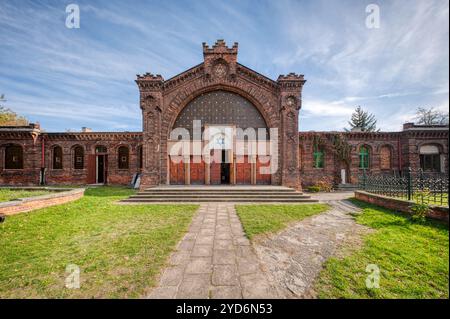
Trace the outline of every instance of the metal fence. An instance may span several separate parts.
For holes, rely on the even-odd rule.
[[[448,193],[449,189],[448,175],[443,173],[424,173],[421,170],[414,172],[409,169],[400,174],[388,175],[371,175],[363,171],[363,174],[359,176],[359,183],[358,188],[367,192],[392,197],[413,201],[426,204],[444,206],[449,206],[449,197]]]

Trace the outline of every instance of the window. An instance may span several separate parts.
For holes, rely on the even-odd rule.
[[[324,153],[322,148],[317,145],[314,146],[313,159],[313,167],[316,168],[323,168],[324,166]]]
[[[5,169],[23,169],[23,150],[21,146],[17,145],[10,145],[5,147]]]
[[[380,169],[384,170],[388,170],[391,169],[392,160],[391,159],[392,154],[390,146],[384,145],[386,146],[382,146],[380,150]]]
[[[420,153],[420,166],[423,171],[428,172],[440,172],[441,170],[441,158],[440,154],[439,149],[437,146],[433,145],[423,145],[425,146],[421,146],[419,151]]]
[[[74,149],[74,162],[73,160],[74,169],[83,169],[84,167],[84,149],[80,146],[76,146]]]
[[[369,167],[369,159],[370,155],[369,150],[367,147],[363,146],[360,148],[359,157],[359,168],[362,169],[368,169]]]
[[[95,150],[96,153],[107,153],[107,148],[104,146],[97,146]]]
[[[129,152],[128,147],[124,146],[120,146],[118,150],[118,168],[121,169],[128,169],[129,167]]]
[[[52,168],[55,169],[62,169],[63,167],[63,162],[62,164],[63,158],[62,153],[63,155],[62,148],[59,146],[55,146],[53,149],[53,159]]]

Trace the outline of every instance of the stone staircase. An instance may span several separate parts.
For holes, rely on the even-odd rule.
[[[338,184],[337,188],[336,189],[340,191],[354,191],[358,189],[358,185],[356,184],[350,184],[346,183],[348,184]]]
[[[293,189],[281,186],[259,186],[255,185],[241,186],[236,185],[218,186],[213,185],[209,186],[177,186],[162,186],[146,189],[137,193],[122,201],[128,203],[144,203],[167,202],[241,202],[264,203],[270,202],[283,203],[291,203],[318,202],[314,199],[309,196],[302,193],[298,192]]]

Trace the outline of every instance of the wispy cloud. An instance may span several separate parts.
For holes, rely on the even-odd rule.
[[[290,0],[270,1],[213,1],[156,1],[136,2],[131,5],[122,1],[77,1],[81,10],[81,28],[69,30],[65,26],[65,4],[52,1],[10,1],[0,2],[0,93],[6,94],[8,106],[34,120],[39,120],[46,129],[52,131],[89,125],[98,130],[141,130],[141,122],[137,88],[134,82],[135,74],[150,71],[168,78],[202,61],[201,42],[213,43],[216,39],[223,38],[229,43],[238,41],[240,46],[238,61],[272,78],[293,71],[304,74],[308,81],[304,88],[303,105],[300,116],[300,129],[331,130],[343,128],[355,106],[360,104],[379,118],[379,126],[383,129],[396,130],[421,106],[448,107],[449,4],[445,1],[396,0],[380,2],[381,16],[381,29],[369,29],[365,27],[365,6],[372,1],[331,0],[299,1]]]

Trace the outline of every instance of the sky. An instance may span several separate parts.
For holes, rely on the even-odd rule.
[[[449,110],[449,2],[445,0],[393,0],[389,1],[339,0],[292,1],[288,0],[249,0],[83,1],[18,1],[0,0],[0,94],[4,94],[7,100],[4,105],[34,122],[39,122],[46,131],[76,131],[85,126],[97,131],[142,131],[138,89],[134,81],[137,74],[148,72],[161,75],[167,79],[203,61],[202,41],[212,45],[218,39],[224,39],[230,47],[235,42],[239,43],[238,62],[275,80],[281,74],[292,72],[303,74],[307,81],[303,89],[299,126],[301,131],[343,130],[355,107],[359,105],[376,116],[380,130],[399,131],[404,122],[411,120],[418,106]],[[66,7],[76,3],[80,9],[80,28],[66,28]],[[379,10],[379,28],[368,28],[366,6],[377,3]]]

